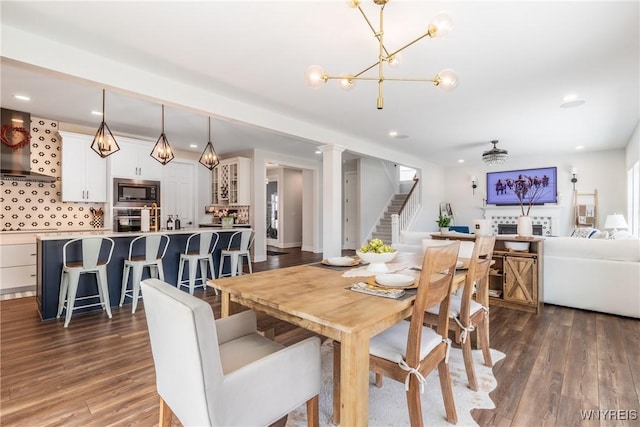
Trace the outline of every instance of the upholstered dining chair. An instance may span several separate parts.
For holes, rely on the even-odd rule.
[[[405,384],[411,427],[423,426],[421,399],[426,376],[437,367],[447,421],[457,424],[457,418],[448,363],[450,341],[447,337],[449,319],[448,312],[453,280],[460,242],[456,241],[444,246],[430,247],[426,248],[411,320],[403,320],[370,339],[370,368],[376,375],[376,385],[381,386],[381,376],[387,376]],[[437,330],[432,329],[422,324],[426,308],[439,305],[441,309]],[[340,357],[340,343],[336,342],[334,346],[334,399],[339,399]],[[334,414],[334,420],[339,420],[339,414]],[[334,411],[340,407],[334,406]]]
[[[472,354],[470,333],[476,329],[478,345],[482,350],[485,366],[492,367],[489,337],[489,303],[488,299],[489,283],[489,269],[496,240],[495,236],[478,236],[476,240],[469,264],[462,295],[452,295],[449,307],[449,316],[453,321],[449,322],[449,329],[454,331],[456,343],[461,344],[465,367],[470,389],[477,391],[477,381]],[[434,326],[438,324],[438,314],[439,307],[432,307],[427,310],[425,317],[425,325]],[[473,293],[477,294],[474,301]]]
[[[160,400],[160,426],[170,426],[173,413],[184,426],[268,426],[306,402],[309,426],[318,426],[318,396],[320,388],[320,341],[317,337],[309,338],[288,347],[284,347],[258,334],[256,330],[256,313],[250,310],[228,317],[215,320],[210,304],[153,277],[141,282],[150,339],[156,374],[156,385]]]

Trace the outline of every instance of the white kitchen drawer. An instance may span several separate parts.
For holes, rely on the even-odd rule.
[[[30,265],[36,266],[36,243],[30,243],[28,244],[4,245],[0,246],[0,267],[4,268],[7,267],[12,267]]]
[[[0,268],[0,289],[6,289],[23,287],[28,286],[36,286],[36,265],[26,265],[24,266],[8,267]]]

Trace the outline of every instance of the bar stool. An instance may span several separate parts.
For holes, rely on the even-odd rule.
[[[114,241],[107,237],[83,237],[70,240],[63,247],[63,267],[61,276],[58,309],[56,318],[59,318],[66,307],[64,327],[68,327],[74,309],[96,306],[102,306],[109,318],[112,318],[108,288],[106,265],[110,262],[114,247]],[[89,274],[96,274],[97,294],[77,298],[80,275]],[[87,304],[79,306],[75,305],[76,300],[82,300],[99,297],[100,302]],[[81,253],[81,261],[68,262],[68,258],[79,253]],[[108,245],[108,255],[104,256],[103,244]]]
[[[251,230],[236,231],[231,237],[227,249],[221,251],[218,277],[241,275],[243,274],[243,257],[246,257],[250,274],[252,274],[252,265],[250,255],[250,251],[254,238],[255,233]],[[225,257],[229,257],[230,263],[230,273],[222,275]]]
[[[132,298],[132,313],[135,313],[140,295],[140,283],[144,268],[148,266],[150,276],[164,281],[164,276],[162,260],[167,250],[170,239],[168,235],[164,234],[154,234],[150,235],[143,235],[135,238],[130,242],[128,258],[124,262],[122,281],[121,296],[119,306],[122,307],[126,297]],[[133,269],[132,289],[128,289],[129,273]],[[133,255],[134,253],[139,254],[144,250],[144,255]]]
[[[177,288],[184,286],[189,288],[189,293],[193,295],[196,285],[196,281],[201,280],[200,286],[206,289],[207,271],[208,266],[211,270],[212,278],[215,278],[215,269],[212,254],[216,247],[219,239],[219,234],[214,231],[203,231],[192,234],[188,237],[184,253],[180,254],[180,260],[177,282]],[[183,280],[184,262],[188,262],[188,279]],[[192,249],[195,244],[196,238],[199,238],[198,249]],[[200,266],[200,278],[197,277],[197,271],[198,263]],[[215,290],[216,295],[219,293]]]

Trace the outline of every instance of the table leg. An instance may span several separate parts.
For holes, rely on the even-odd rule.
[[[368,394],[369,372],[369,345],[370,335],[368,329],[350,334],[343,333],[341,345],[340,382],[341,405],[340,412],[340,424],[344,426],[368,426]]]
[[[230,293],[224,291],[220,291],[221,297],[221,317],[227,317],[231,315],[231,302]]]

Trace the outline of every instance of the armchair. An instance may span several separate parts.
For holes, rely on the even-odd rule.
[[[160,396],[160,426],[170,425],[172,413],[186,426],[268,425],[280,419],[303,403],[307,402],[308,426],[318,426],[318,396],[320,388],[320,340],[315,336],[288,347],[284,347],[256,333],[256,312],[248,311],[215,321],[210,304],[157,279],[146,279],[141,284],[156,374],[157,391]]]

